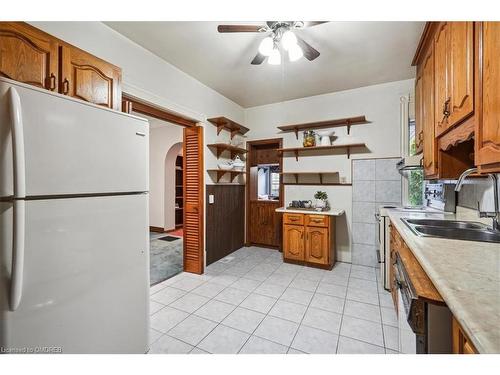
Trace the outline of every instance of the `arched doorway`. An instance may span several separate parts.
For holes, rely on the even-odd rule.
[[[179,155],[182,155],[183,145],[181,141],[171,146],[165,157],[164,188],[164,231],[170,231],[178,228],[176,221],[176,216],[182,215],[183,204],[182,203],[182,182],[179,182],[179,174],[182,180],[182,170],[178,167],[182,168],[177,162]],[[176,202],[180,206],[176,208]]]

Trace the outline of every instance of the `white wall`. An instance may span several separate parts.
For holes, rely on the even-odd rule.
[[[249,140],[282,137],[284,147],[292,147],[301,146],[302,134],[296,139],[294,133],[281,133],[276,127],[280,125],[309,122],[364,115],[371,124],[351,126],[351,135],[367,145],[368,151],[352,155],[351,158],[368,158],[399,157],[401,153],[400,104],[400,96],[413,91],[414,80],[405,80],[316,96],[251,108],[245,110],[245,125],[251,129],[248,134]],[[314,191],[321,190],[328,192],[330,206],[346,210],[346,215],[337,220],[337,250],[338,260],[351,261],[352,194],[352,186],[285,186],[285,203],[299,199],[313,199]],[[302,171],[332,171],[339,172],[340,178],[351,183],[351,160],[344,154],[318,156],[300,156],[298,163],[293,156],[284,157],[283,168],[285,172]],[[346,127],[334,129],[336,136],[347,136]]]
[[[147,116],[136,114],[136,115],[147,118],[150,123],[150,172],[149,212],[150,222],[150,226],[160,227],[168,230],[175,228],[175,159],[182,147],[183,135],[183,127],[172,124]]]

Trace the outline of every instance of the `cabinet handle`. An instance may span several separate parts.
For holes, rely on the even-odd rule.
[[[69,93],[69,82],[67,78],[65,78],[63,82],[63,94],[66,95]]]
[[[449,96],[448,99],[444,102],[443,109],[443,120],[449,116],[450,114],[449,106],[451,99]]]
[[[48,89],[52,91],[55,90],[56,86],[56,76],[52,73],[51,73],[48,80],[49,80],[49,85]]]

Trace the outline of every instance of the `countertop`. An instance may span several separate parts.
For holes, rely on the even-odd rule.
[[[290,213],[311,214],[323,215],[334,216],[340,216],[344,214],[345,212],[344,210],[331,208],[330,210],[326,211],[314,211],[295,209],[288,209],[284,207],[280,207],[275,210],[277,212],[286,213]]]
[[[388,214],[392,222],[427,274],[453,314],[480,353],[500,353],[500,244],[479,242],[454,240],[417,236],[402,222],[400,218],[436,218],[446,220],[458,220],[482,222],[491,225],[491,220],[478,219],[476,211],[465,209],[459,207],[456,214],[442,214],[423,212],[406,212],[388,209]]]

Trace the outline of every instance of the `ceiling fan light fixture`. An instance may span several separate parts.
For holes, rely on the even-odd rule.
[[[265,37],[261,42],[259,46],[259,53],[260,53],[265,56],[269,56],[272,54],[274,46],[274,42],[272,37]]]
[[[288,51],[293,48],[297,45],[297,38],[294,33],[290,30],[286,30],[283,34],[281,38],[281,42],[284,49]]]
[[[281,56],[280,51],[276,48],[274,49],[273,49],[271,54],[269,55],[268,62],[271,65],[280,65],[281,63]]]
[[[288,50],[289,58],[290,61],[293,62],[298,60],[303,57],[303,51],[299,45],[295,44],[293,47]]]

